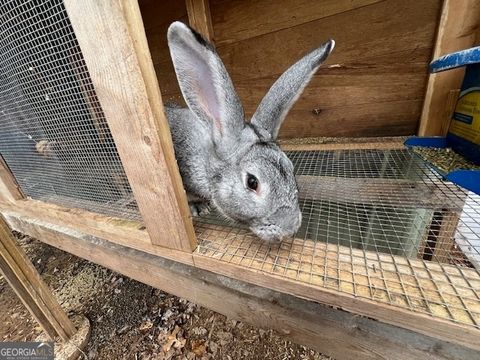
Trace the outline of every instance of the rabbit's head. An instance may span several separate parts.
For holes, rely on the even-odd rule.
[[[180,87],[186,103],[197,118],[208,126],[211,138],[212,158],[206,160],[213,165],[207,167],[211,172],[207,179],[211,190],[213,205],[225,216],[246,225],[257,235],[264,240],[273,241],[292,236],[297,232],[301,224],[301,213],[298,202],[298,192],[292,163],[275,143],[280,127],[288,112],[323,61],[327,58],[334,46],[334,41],[330,40],[317,49],[311,52],[288,69],[272,86],[260,104],[250,121],[246,120],[242,106],[227,71],[213,47],[192,29],[180,22],[175,22],[170,27],[168,33],[169,46]]]

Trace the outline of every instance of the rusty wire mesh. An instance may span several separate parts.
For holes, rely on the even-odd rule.
[[[104,214],[135,219],[140,218],[131,190],[101,107],[99,103],[63,2],[59,0],[27,1],[2,1],[0,7],[0,152],[25,194],[29,197],[70,207],[76,207]]]
[[[246,229],[225,224],[215,214],[197,220],[196,227],[199,243],[198,254],[311,285],[336,290],[351,295],[381,302],[480,328],[480,197],[445,181],[410,150],[399,150],[360,150],[304,151],[288,153],[294,164],[299,185],[303,223],[294,240],[284,240],[280,245],[270,245],[256,238]]]

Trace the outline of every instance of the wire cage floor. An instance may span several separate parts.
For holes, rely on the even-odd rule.
[[[279,244],[268,244],[258,239],[246,229],[226,223],[214,214],[196,220],[196,229],[199,246],[196,251],[200,255],[315,286],[332,290],[448,320],[480,329],[480,197],[445,181],[410,149],[392,150],[361,150],[299,151],[287,153],[295,165],[304,223],[295,238],[283,241]]]

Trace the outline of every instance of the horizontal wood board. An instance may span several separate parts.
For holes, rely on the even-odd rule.
[[[44,221],[59,226],[70,228],[83,233],[110,241],[114,243],[143,251],[161,257],[175,260],[184,263],[193,264],[191,253],[186,252],[155,245],[151,243],[149,235],[144,224],[136,221],[122,219],[86,211],[81,209],[73,208],[68,208],[31,199],[17,201],[14,203],[4,202],[0,202],[0,210],[2,214],[20,217],[26,221]]]

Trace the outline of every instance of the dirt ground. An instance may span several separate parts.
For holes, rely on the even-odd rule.
[[[233,320],[182,299],[130,279],[104,268],[29,238],[17,235],[19,242],[45,281],[54,292],[68,315],[83,314],[90,320],[92,327],[91,337],[82,359],[226,359],[230,360],[241,359],[283,360],[290,359],[331,359],[308,348],[291,343],[278,336],[271,330],[258,329],[245,323]],[[35,339],[42,331],[30,315],[3,277],[0,276],[0,341],[30,341]]]

